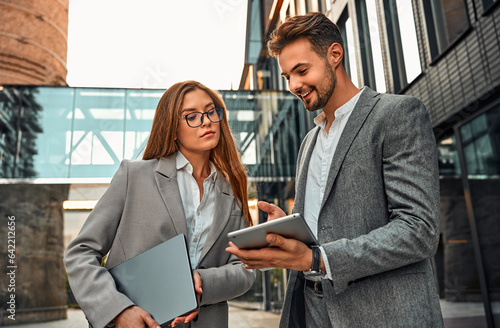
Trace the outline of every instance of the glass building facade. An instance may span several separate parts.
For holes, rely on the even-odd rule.
[[[346,42],[344,64],[353,82],[360,87],[366,85],[380,92],[400,93],[418,97],[426,105],[434,128],[439,156],[441,195],[441,243],[434,260],[436,278],[446,324],[451,326],[500,327],[500,204],[500,38],[497,29],[500,12],[497,0],[249,0],[245,65],[238,91],[220,91],[227,105],[230,125],[252,182],[251,197],[273,202],[289,212],[293,206],[295,162],[301,139],[313,127],[312,118],[318,113],[308,113],[298,99],[289,93],[276,60],[265,55],[266,36],[290,15],[320,10],[337,23]],[[156,105],[163,91],[153,90],[4,86],[0,92],[0,179],[5,182],[26,179],[40,183],[108,182],[124,158],[139,158],[148,137]],[[280,269],[260,273],[249,296],[264,303],[267,310],[280,311],[287,275]]]
[[[245,69],[240,82],[240,88],[255,90],[288,90],[286,82],[281,76],[278,62],[266,54],[266,37],[291,15],[300,15],[312,11],[320,11],[337,24],[344,39],[344,66],[353,83],[359,87],[368,86],[376,91],[416,96],[426,105],[433,126],[439,152],[441,195],[441,243],[434,260],[436,278],[446,325],[452,327],[500,327],[500,281],[499,277],[500,221],[500,182],[499,167],[500,141],[498,124],[500,103],[500,40],[497,29],[500,12],[499,1],[473,0],[289,0],[281,1],[249,0],[249,12]],[[278,199],[292,197],[293,186],[283,184],[272,189]]]
[[[140,158],[148,139],[158,101],[163,94],[163,90],[129,89],[110,89],[51,87],[4,86],[0,94],[0,178],[7,179],[26,178],[49,182],[76,182],[80,179],[109,181],[116,171],[121,160]],[[295,174],[295,162],[300,142],[311,127],[311,116],[296,97],[286,92],[254,91],[220,91],[228,111],[228,121],[252,181],[283,181],[293,179]]]
[[[118,168],[121,160],[141,158],[141,153],[147,142],[158,102],[164,90],[75,88],[64,87],[4,86],[0,92],[0,183],[66,184],[70,186],[70,198],[73,190],[78,190],[79,196],[88,188],[103,191]],[[293,199],[296,159],[301,141],[313,125],[312,120],[317,113],[307,112],[299,99],[285,91],[243,91],[219,91],[226,104],[229,124],[247,170],[250,183],[249,197],[276,203],[289,212],[292,206],[289,200]],[[280,311],[284,296],[286,277],[280,268],[264,272],[258,271],[257,281],[249,292],[242,297],[246,300],[262,303],[267,310]],[[64,215],[66,227],[65,244],[75,237],[93,205],[84,209],[67,207]],[[267,218],[262,213],[253,215],[254,221],[264,222]],[[95,204],[95,192],[86,204]]]
[[[498,307],[500,299],[500,264],[499,260],[500,238],[500,103],[457,124],[442,137],[438,145],[441,183],[442,243],[435,262],[437,267],[438,281],[442,287],[441,297],[452,302],[483,302],[486,306],[477,316],[477,327],[495,327],[499,325]]]

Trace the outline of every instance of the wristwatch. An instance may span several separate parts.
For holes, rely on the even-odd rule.
[[[308,277],[318,277],[323,275],[320,268],[321,264],[321,257],[320,250],[318,245],[314,245],[311,247],[313,256],[312,261],[312,265],[310,270],[304,272],[304,275]]]

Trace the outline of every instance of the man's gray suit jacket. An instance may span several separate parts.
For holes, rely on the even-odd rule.
[[[334,155],[318,220],[318,239],[327,255],[333,280],[321,280],[329,318],[333,327],[443,327],[443,322],[430,259],[436,253],[439,237],[439,184],[436,143],[426,109],[418,99],[407,96],[381,94],[365,87],[345,127]],[[303,274],[291,271],[280,327],[304,327],[303,316]],[[304,139],[298,155],[294,212],[303,212],[307,173],[311,156],[320,128],[316,126]]]
[[[113,267],[181,233],[187,235],[187,227],[176,176],[175,154],[158,159],[126,161],[122,162],[109,187],[87,219],[79,234],[68,246],[64,260],[70,284],[76,299],[94,328],[102,328],[133,302],[123,294],[117,291],[113,279],[106,269]],[[203,292],[200,311],[197,321],[192,322],[192,327],[227,327],[228,309],[227,300],[243,294],[252,286],[256,275],[253,271],[244,269],[243,264],[234,256],[224,251],[228,244],[227,233],[247,226],[229,182],[219,173],[216,182],[215,190],[216,194],[215,215],[197,268],[203,280]],[[103,257],[109,252],[105,268],[100,266]]]

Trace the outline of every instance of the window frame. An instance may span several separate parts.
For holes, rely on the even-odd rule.
[[[437,31],[432,16],[433,12],[426,1],[422,1],[422,6],[425,26],[427,31],[426,35],[429,47],[429,55],[430,61],[429,66],[434,66],[444,57],[449,53],[451,49],[455,48],[458,43],[460,43],[473,28],[471,22],[466,0],[462,0],[463,5],[465,10],[465,14],[466,18],[467,28],[451,42],[445,47],[440,51],[439,50],[437,44]],[[437,50],[437,54],[433,54],[433,49]]]
[[[356,41],[353,36],[350,40],[347,35],[347,21],[351,18],[351,25],[354,34],[356,27],[354,23],[353,17],[350,16],[348,6],[346,5],[343,10],[336,24],[339,29],[344,43],[343,50],[343,57],[342,64],[348,75],[354,84],[358,86],[359,82],[358,65],[356,53]],[[349,46],[349,42],[352,38],[353,47],[351,49]],[[351,63],[351,55],[353,55],[354,60],[354,64]],[[352,72],[351,66],[354,70]]]
[[[370,35],[370,30],[368,18],[368,14],[366,6],[366,0],[357,0],[355,3],[355,7],[357,20],[357,24],[358,34],[360,45],[361,65],[361,69],[363,77],[364,84],[373,89],[377,91],[374,67],[373,54],[372,45]]]
[[[500,2],[500,0],[490,0],[493,1],[489,4],[485,4],[486,1],[491,1],[489,0],[481,0],[483,11],[482,15],[483,17],[488,15],[492,13],[494,9]]]

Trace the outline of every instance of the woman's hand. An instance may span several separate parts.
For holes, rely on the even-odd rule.
[[[201,300],[201,296],[203,292],[202,290],[203,284],[202,278],[197,270],[193,270],[193,276],[195,291],[197,295],[198,300],[198,304],[200,304]],[[177,324],[190,322],[192,320],[197,316],[200,311],[200,307],[198,305],[198,309],[189,313],[188,315],[175,318],[170,324],[170,326],[175,327]]]
[[[160,325],[152,318],[148,312],[137,306],[131,306],[123,311],[115,318],[115,322],[116,328],[144,328],[145,326],[151,328],[160,328]]]

